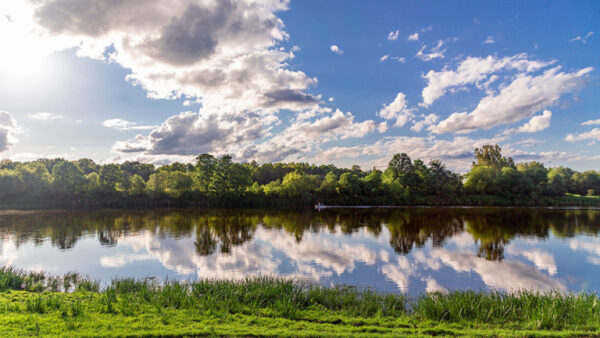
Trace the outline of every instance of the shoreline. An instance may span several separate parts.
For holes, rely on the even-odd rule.
[[[31,204],[12,204],[0,203],[0,211],[13,210],[29,211],[34,210],[56,210],[79,211],[91,211],[112,209],[117,210],[127,210],[182,209],[259,209],[296,210],[300,211],[309,210],[318,210],[315,203],[303,205],[298,205],[295,203],[290,203],[279,205],[272,204],[246,205],[243,200],[239,203],[232,203],[231,205],[211,204],[196,204],[164,203],[144,205],[112,204],[108,205],[86,206],[69,206],[53,205]],[[519,203],[496,204],[474,203],[469,204],[453,203],[446,204],[442,203],[420,204],[385,205],[325,205],[319,209],[388,209],[411,208],[533,208],[556,209],[600,209],[600,197],[574,196],[564,196],[564,197],[549,199],[544,203],[533,204]]]

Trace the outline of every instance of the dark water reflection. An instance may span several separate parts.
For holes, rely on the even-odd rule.
[[[247,275],[266,274],[288,276],[329,284],[349,283],[414,294],[439,289],[483,289],[600,290],[600,210],[586,209],[557,210],[551,209],[472,208],[404,208],[400,209],[333,209],[320,212],[285,212],[266,210],[183,210],[70,212],[56,211],[0,211],[0,265],[12,265],[31,270],[43,270],[55,273],[78,271],[104,281],[117,277],[137,277],[154,276],[174,278],[240,278]]]

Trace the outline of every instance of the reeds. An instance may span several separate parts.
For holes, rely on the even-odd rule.
[[[23,290],[38,292],[38,296],[29,297],[25,305],[25,312],[44,314],[48,311],[61,311],[69,318],[80,316],[87,311],[128,316],[138,315],[140,304],[148,305],[160,315],[166,311],[183,310],[215,316],[224,316],[237,313],[253,315],[274,316],[292,319],[298,318],[309,312],[336,314],[361,318],[402,317],[451,323],[472,323],[498,325],[513,324],[533,328],[556,330],[567,328],[584,329],[600,326],[600,298],[594,293],[562,293],[558,292],[542,293],[530,291],[511,293],[496,291],[452,291],[448,293],[433,293],[410,299],[404,295],[386,293],[349,286],[325,287],[277,277],[255,277],[238,280],[159,281],[155,279],[115,279],[105,289],[100,289],[98,283],[74,274],[58,277],[54,277],[39,273],[28,273],[12,268],[0,268],[0,291]],[[44,291],[54,291],[56,280],[61,282],[63,291],[72,291],[69,297],[60,298],[60,294]],[[0,312],[13,311],[7,307]]]

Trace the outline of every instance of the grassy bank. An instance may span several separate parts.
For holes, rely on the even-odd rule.
[[[254,278],[241,281],[222,281],[208,280],[185,283],[179,282],[159,283],[155,280],[115,280],[108,287],[100,289],[98,284],[74,274],[57,277],[5,268],[0,270],[0,336],[22,335],[111,336],[266,335],[296,336],[401,335],[473,335],[484,336],[509,335],[547,336],[600,335],[600,299],[594,294],[540,294],[529,292],[510,294],[495,292],[452,292],[448,294],[431,294],[415,298],[408,298],[399,294],[386,294],[349,287],[328,288],[275,278]]]

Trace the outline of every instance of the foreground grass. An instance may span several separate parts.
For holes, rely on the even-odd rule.
[[[349,287],[327,288],[302,284],[289,280],[273,278],[253,278],[240,281],[226,281],[206,280],[187,283],[177,282],[158,283],[154,280],[115,280],[106,288],[100,291],[98,284],[74,274],[58,277],[23,272],[7,268],[0,268],[0,336],[44,335],[48,336],[164,336],[228,335],[302,336],[399,335],[554,336],[581,336],[600,335],[600,302],[596,294],[541,294],[526,292],[511,294],[496,292],[487,293],[466,291],[446,294],[431,294],[413,300],[397,294],[386,294]]]

